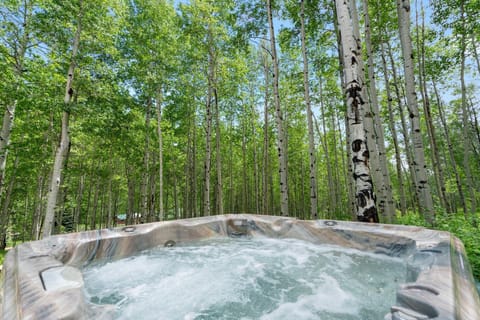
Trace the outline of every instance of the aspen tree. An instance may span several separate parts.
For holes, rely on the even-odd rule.
[[[397,134],[397,130],[395,126],[394,116],[392,103],[393,99],[391,92],[388,72],[386,59],[384,49],[384,45],[382,42],[381,47],[381,54],[383,71],[383,75],[385,83],[385,87],[387,98],[387,105],[389,117],[388,120],[389,127],[392,138],[395,151],[395,158],[397,174],[398,184],[399,188],[400,206],[401,214],[405,215],[407,211],[407,206],[406,201],[404,181],[402,167],[401,157],[399,144]]]
[[[13,73],[15,77],[14,92],[14,96],[13,101],[6,102],[2,125],[0,132],[0,202],[5,192],[5,173],[12,130],[15,120],[15,114],[23,78],[25,58],[26,53],[31,41],[31,19],[33,14],[32,9],[32,1],[24,1],[23,6],[19,7],[21,23],[15,26],[14,34],[16,35],[16,39],[13,41],[12,52],[9,52],[14,61],[12,64]],[[9,218],[8,206],[2,205],[5,209],[0,212],[0,249],[4,249],[6,245],[7,226]],[[5,198],[10,198],[8,191]],[[14,163],[18,163],[17,157]],[[12,175],[12,182],[15,179]],[[3,24],[3,28],[7,27]]]
[[[391,223],[395,216],[395,209],[392,192],[392,188],[390,176],[388,169],[383,126],[383,122],[380,116],[378,101],[378,95],[376,87],[376,83],[371,39],[370,18],[368,10],[368,0],[363,0],[363,4],[365,27],[365,40],[367,52],[367,64],[369,84],[368,88],[370,95],[371,108],[373,113],[375,135],[377,143],[379,169],[381,173],[381,177],[379,184],[383,197],[381,205],[386,222]]]
[[[450,206],[446,197],[446,189],[444,179],[443,169],[441,164],[433,119],[431,110],[429,93],[427,87],[425,60],[425,25],[423,2],[421,6],[422,18],[422,25],[420,26],[418,22],[418,10],[416,10],[416,25],[417,51],[420,55],[418,62],[420,90],[422,98],[422,102],[428,137],[429,139],[431,149],[433,169],[437,188],[438,194],[442,207],[446,209],[447,212],[450,212]]]
[[[458,195],[463,212],[467,212],[467,207],[463,189],[460,176],[458,169],[457,162],[455,158],[453,145],[448,128],[447,122],[445,116],[443,108],[443,104],[440,98],[438,90],[435,81],[432,81],[434,92],[436,97],[439,114],[440,119],[444,133],[445,138],[447,145],[448,153],[450,161],[451,166],[454,174],[458,193]]]
[[[152,98],[147,103],[145,111],[145,120],[144,143],[143,168],[142,172],[141,193],[141,201],[140,205],[141,213],[141,220],[147,222],[148,220],[148,210],[149,192],[148,188],[149,182],[150,153],[150,132],[151,114]]]
[[[80,0],[76,29],[73,41],[69,67],[67,75],[67,79],[65,88],[64,103],[64,110],[62,113],[60,140],[56,151],[49,189],[47,199],[47,205],[45,213],[43,232],[43,237],[47,237],[51,235],[53,230],[58,193],[61,184],[62,172],[69,149],[70,142],[69,131],[69,123],[70,113],[69,108],[71,104],[74,93],[73,84],[77,56],[80,44],[80,39],[82,30],[83,4],[83,0]]]
[[[309,78],[308,62],[306,45],[305,24],[305,7],[304,0],[300,0],[301,8],[300,14],[301,30],[301,40],[303,63],[304,93],[305,103],[307,111],[308,138],[309,144],[309,157],[310,191],[310,217],[314,219],[318,218],[317,209],[317,181],[316,154],[314,138],[314,130],[313,125],[311,103],[310,99]]]
[[[220,120],[218,101],[218,95],[216,87],[214,90],[215,117],[215,122],[216,130],[215,134],[216,146],[216,160],[217,182],[216,190],[217,198],[216,196],[217,210],[217,215],[224,215],[223,198],[223,190],[222,169],[221,146]]]
[[[345,0],[335,0],[336,5],[342,50],[343,55],[345,87],[344,92],[347,103],[347,112],[348,124],[351,131],[350,135],[349,146],[351,149],[351,158],[353,166],[353,177],[355,184],[355,191],[357,211],[357,220],[367,222],[379,222],[375,200],[376,201],[369,164],[369,153],[367,145],[362,108],[365,103],[364,97],[362,96],[363,84],[360,77],[359,62],[362,59],[361,54],[361,48],[359,39],[355,39],[352,21],[349,8],[349,1]]]
[[[278,57],[276,51],[276,45],[273,21],[272,12],[272,5],[271,0],[267,0],[266,4],[269,27],[271,53],[273,61],[273,89],[277,129],[277,143],[279,162],[280,186],[280,210],[282,216],[288,216],[288,196],[287,173],[287,168],[286,141],[283,116],[280,103],[279,88],[279,68]]]
[[[434,220],[433,202],[427,175],[427,168],[425,158],[424,146],[422,137],[415,84],[414,68],[412,44],[410,33],[410,0],[397,0],[397,11],[399,18],[399,27],[400,39],[404,64],[404,68],[406,89],[406,95],[409,115],[411,126],[411,137],[413,141],[413,167],[415,171],[416,181],[415,188],[419,203],[420,212],[425,218],[428,223],[433,224]]]
[[[211,146],[212,124],[212,108],[211,104],[213,96],[214,87],[215,67],[215,54],[213,46],[213,41],[210,29],[208,32],[209,49],[208,47],[208,85],[206,101],[206,110],[205,121],[206,125],[205,132],[205,149],[204,172],[204,187],[203,210],[203,216],[210,216],[211,211],[210,204],[210,187],[211,165]]]
[[[164,193],[163,178],[163,142],[162,119],[162,95],[161,88],[157,89],[156,99],[155,104],[156,102],[157,125],[158,145],[159,149],[158,154],[159,168],[158,177],[159,181],[158,201],[159,205],[158,210],[158,217],[159,221],[163,221],[165,217],[164,211],[163,198]]]
[[[464,142],[463,164],[465,171],[467,186],[470,196],[470,212],[473,219],[477,209],[477,204],[470,162],[470,157],[471,149],[469,129],[470,126],[469,121],[469,114],[467,104],[467,98],[465,78],[466,60],[466,39],[465,31],[466,27],[465,6],[465,0],[460,0],[460,18],[464,32],[462,32],[460,39],[460,56],[461,60],[460,69],[461,97],[462,118],[463,130],[462,130]],[[463,213],[467,216],[467,212]]]
[[[263,67],[265,85],[264,100],[264,112],[263,149],[262,187],[263,195],[263,212],[261,213],[268,215],[269,213],[269,187],[268,189],[269,166],[270,162],[269,157],[269,95],[270,77],[269,62],[267,57],[265,53],[261,53],[261,59]]]

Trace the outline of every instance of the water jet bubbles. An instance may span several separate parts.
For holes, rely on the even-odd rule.
[[[353,320],[382,319],[395,302],[395,292],[399,283],[405,282],[406,264],[398,260],[334,246],[318,245],[303,241],[290,239],[249,238],[220,238],[180,244],[166,248],[161,246],[132,257],[105,264],[89,265],[83,272],[87,299],[95,304],[110,303],[117,305],[118,319],[166,319],[177,320],[238,319],[289,320],[332,319]]]

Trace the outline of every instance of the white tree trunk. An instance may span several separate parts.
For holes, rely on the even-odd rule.
[[[31,237],[32,240],[39,240],[41,231],[42,209],[42,202],[43,196],[44,182],[46,175],[39,173],[37,180],[37,184],[35,196],[35,202],[32,222]]]
[[[210,185],[211,163],[211,145],[212,123],[212,112],[211,107],[212,93],[214,89],[214,71],[215,59],[213,50],[214,50],[211,43],[209,48],[208,65],[208,84],[206,104],[206,119],[205,137],[206,141],[205,150],[204,175],[204,209],[203,216],[210,216],[211,212],[210,203]],[[211,35],[208,36],[211,38]]]
[[[374,122],[374,115],[368,94],[369,94],[366,80],[365,79],[365,65],[363,59],[358,59],[358,79],[362,88],[361,95],[365,101],[363,106],[360,111],[363,117],[363,123],[366,135],[366,141],[369,154],[369,165],[374,186],[376,189],[376,197],[380,200],[376,202],[377,204],[377,209],[383,216],[385,213],[386,193],[385,192],[384,183],[379,160],[379,154],[377,146],[377,139]],[[359,19],[356,5],[356,1],[349,0],[348,4],[351,16],[353,27],[353,35],[355,40],[360,51],[359,55],[361,55],[362,50]]]
[[[418,197],[421,215],[423,214],[427,222],[433,224],[434,220],[433,201],[427,176],[424,150],[424,146],[422,138],[421,130],[415,85],[413,54],[410,32],[410,0],[397,0],[397,8],[399,20],[399,29],[402,52],[404,63],[404,68],[406,87],[406,95],[411,126],[414,152],[413,153],[413,165],[416,175],[416,192]]]
[[[405,120],[404,109],[404,100],[400,92],[400,79],[397,74],[394,58],[392,53],[392,49],[389,41],[386,41],[387,48],[387,52],[391,68],[392,74],[392,83],[394,88],[395,96],[397,103],[400,120],[402,129],[400,130],[403,137],[405,153],[406,155],[408,167],[408,172],[410,176],[410,181],[406,180],[409,185],[411,183],[415,186],[417,178],[415,172],[413,168],[413,157],[410,136],[407,129],[407,125]],[[418,198],[417,193],[415,187],[409,188],[408,188],[410,195],[412,208],[415,210],[415,208],[418,203]],[[414,190],[413,195],[411,191],[412,188]]]
[[[109,174],[107,188],[106,193],[107,191],[107,196],[106,207],[107,213],[106,228],[111,228],[114,226],[114,222],[113,199],[113,173],[114,171],[113,160],[111,157],[109,160]],[[73,219],[74,219],[75,211],[74,209]],[[74,227],[75,229],[75,224]]]
[[[71,58],[67,76],[67,80],[64,99],[65,109],[62,114],[60,141],[55,156],[50,185],[47,197],[47,205],[45,215],[43,230],[43,238],[50,236],[53,230],[57,200],[62,177],[62,172],[69,148],[70,141],[69,134],[69,112],[68,108],[72,101],[73,93],[73,82],[76,63],[76,59],[80,42],[82,14],[83,15],[82,1],[79,2],[79,14],[77,22],[77,27],[73,41],[73,44]]]
[[[262,53],[262,60],[264,72],[265,85],[264,102],[264,124],[263,157],[263,169],[262,179],[263,201],[263,212],[261,213],[268,215],[269,213],[269,193],[268,186],[269,164],[269,99],[269,90],[270,80],[269,76],[270,74],[268,60],[266,55]]]
[[[357,217],[357,212],[355,196],[355,191],[353,175],[353,166],[350,162],[351,156],[351,148],[347,145],[346,151],[348,160],[345,161],[348,173],[347,179],[348,181],[348,211],[351,215],[353,219]],[[343,76],[344,68],[343,53],[343,49],[341,43],[340,31],[338,25],[338,15],[337,10],[335,5],[334,8],[334,15],[335,17],[334,28],[337,40],[337,47],[339,62],[339,73],[342,90],[343,92],[346,87],[345,83],[345,79]],[[344,113],[345,127],[345,132],[347,144],[350,140],[350,128],[348,124],[348,120],[347,111]],[[346,98],[344,101],[345,105],[347,104]],[[322,94],[319,95],[322,97]]]
[[[260,214],[260,196],[261,198],[260,189],[260,173],[258,159],[258,150],[259,150],[257,141],[257,123],[254,119],[251,123],[252,131],[252,136],[254,137],[255,141],[253,148],[253,166],[254,170],[253,175],[254,186],[255,214]],[[255,118],[257,117],[256,110],[256,106],[252,103],[252,114]],[[252,93],[254,92],[252,87]]]
[[[390,85],[387,66],[385,54],[384,46],[382,42],[381,47],[382,54],[381,55],[382,60],[383,76],[385,82],[385,86],[387,98],[387,105],[389,117],[389,126],[394,146],[395,152],[396,166],[397,172],[397,176],[399,188],[400,208],[402,216],[406,214],[407,209],[404,183],[401,160],[399,145],[397,135],[397,130],[395,124],[392,103],[393,99],[391,94]]]
[[[43,238],[50,236],[53,231],[55,216],[55,212],[59,189],[61,184],[62,172],[69,147],[70,140],[68,131],[69,123],[69,112],[64,111],[62,115],[62,125],[60,141],[56,152],[49,190],[47,196],[47,204],[43,229]]]
[[[221,148],[220,124],[219,110],[218,103],[218,97],[216,87],[214,90],[215,107],[216,123],[216,159],[217,181],[217,196],[216,200],[217,204],[217,215],[224,215],[223,198],[223,190],[222,171]]]
[[[307,53],[306,45],[305,24],[304,0],[301,0],[301,10],[300,14],[301,28],[301,39],[302,53],[304,69],[303,73],[304,83],[304,94],[307,113],[307,119],[309,143],[309,161],[310,169],[309,167],[310,179],[310,217],[316,220],[318,216],[317,209],[317,177],[316,154],[314,138],[314,132],[309,87],[309,75]],[[331,192],[335,192],[332,189]]]
[[[382,177],[379,184],[383,197],[381,206],[383,210],[382,213],[387,223],[391,223],[395,216],[395,209],[392,191],[392,186],[387,164],[387,156],[386,152],[383,125],[379,110],[374,68],[373,53],[371,41],[370,23],[370,19],[368,11],[368,4],[367,0],[363,0],[365,31],[365,38],[367,53],[368,74],[369,82],[369,87],[371,107],[374,119],[374,126],[380,170]]]
[[[328,198],[329,198],[327,216],[324,215],[322,218],[332,218],[337,208],[337,195],[332,168],[335,164],[332,164],[330,154],[326,130],[327,127],[326,122],[325,106],[324,102],[323,87],[322,79],[320,76],[319,81],[319,93],[320,117],[322,121],[322,130],[321,132],[317,122],[315,122],[320,142],[322,146],[325,159],[325,163],[327,171],[328,190],[330,190]],[[348,180],[352,180],[349,177]]]
[[[348,124],[351,131],[350,138],[350,144],[353,167],[353,176],[355,183],[355,188],[357,212],[357,218],[359,221],[372,222],[378,222],[378,215],[376,206],[372,180],[369,165],[369,153],[367,145],[362,108],[365,103],[362,93],[362,82],[359,73],[359,62],[362,58],[358,39],[355,38],[352,22],[349,9],[349,4],[347,0],[335,0],[343,55],[345,86],[345,92],[347,104],[347,110]]]
[[[0,134],[0,196],[3,192],[3,189],[5,173],[8,151],[8,146],[10,142],[10,136],[14,121],[16,105],[18,104],[16,99],[10,106],[6,106],[4,115],[3,122]]]
[[[163,185],[163,136],[161,123],[162,121],[162,100],[161,89],[159,88],[157,92],[156,103],[157,109],[157,130],[159,149],[158,157],[159,159],[159,200],[159,208],[158,217],[159,221],[163,221],[164,219],[163,192],[164,194]]]
[[[7,243],[7,229],[9,222],[9,212],[12,193],[16,183],[16,174],[19,162],[18,154],[15,158],[9,183],[5,193],[5,195],[0,214],[0,225],[2,228],[0,235],[0,250],[5,250]]]
[[[23,20],[21,21],[23,28],[23,33],[18,41],[18,43],[14,42],[14,51],[13,53],[15,61],[13,69],[16,79],[15,92],[13,95],[15,96],[19,93],[20,85],[22,81],[25,54],[30,41],[30,26],[31,10],[28,10],[33,6],[27,1],[25,1],[23,7]],[[18,102],[16,98],[5,106],[5,111],[2,126],[0,133],[0,202],[3,198],[5,187],[5,173],[8,154],[8,149],[10,142],[10,136],[14,124],[16,107]],[[6,244],[6,239],[10,210],[3,210],[0,216],[0,243],[0,248],[4,248]]]
[[[447,143],[447,147],[451,166],[455,177],[458,192],[458,196],[464,213],[467,212],[467,207],[464,194],[460,176],[458,171],[457,164],[455,157],[453,145],[449,132],[448,127],[443,110],[443,105],[440,99],[439,93],[434,80],[432,83],[437,101],[438,110],[441,123],[444,131],[445,139]],[[452,201],[452,208],[454,207],[454,203]]]
[[[146,107],[145,114],[145,142],[144,147],[143,168],[142,172],[141,195],[140,211],[141,213],[140,222],[147,222],[149,217],[148,216],[149,212],[148,208],[149,196],[149,180],[150,146],[150,131],[151,109],[152,99],[149,99]]]
[[[197,167],[197,129],[195,125],[192,125],[192,162],[192,169],[191,167],[192,173],[192,217],[199,217],[198,204],[198,198]],[[196,108],[194,105],[192,116],[193,118],[191,123],[196,124]]]
[[[420,27],[418,14],[418,10],[416,10],[416,29],[417,51],[419,53],[418,66],[418,73],[419,77],[420,91],[422,98],[422,102],[428,137],[431,150],[431,158],[438,195],[441,205],[447,212],[451,212],[449,201],[447,200],[442,163],[441,164],[437,143],[435,128],[432,117],[429,93],[427,87],[427,77],[425,67],[425,19],[424,6],[422,1],[421,8],[422,22]]]
[[[283,121],[284,122],[280,103],[279,88],[279,72],[278,57],[276,51],[276,45],[272,13],[272,8],[271,1],[267,0],[267,13],[269,25],[270,43],[274,69],[273,76],[273,88],[277,129],[278,132],[277,137],[277,143],[279,162],[280,186],[280,210],[282,216],[288,216],[288,196],[287,173],[287,169],[286,140]]]
[[[460,44],[461,64],[460,68],[461,94],[462,119],[463,129],[464,150],[463,165],[465,170],[466,180],[470,197],[470,212],[473,219],[475,219],[474,215],[476,214],[477,205],[475,191],[470,164],[471,142],[471,138],[469,132],[469,128],[471,127],[469,119],[469,113],[467,105],[467,96],[465,80],[466,50],[466,46],[465,31],[461,34]],[[465,19],[465,5],[463,0],[461,2],[460,11],[463,30],[466,30]],[[463,212],[466,217],[468,212]]]

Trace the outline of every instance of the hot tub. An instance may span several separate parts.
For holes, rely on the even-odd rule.
[[[117,310],[113,303],[93,303],[87,299],[83,273],[85,268],[100,261],[112,261],[131,256],[152,248],[177,246],[207,239],[293,239],[317,246],[338,246],[373,256],[384,257],[403,265],[405,274],[402,283],[395,284],[394,301],[383,319],[409,320],[414,319],[480,319],[480,301],[462,243],[447,232],[442,232],[416,227],[322,220],[305,221],[282,217],[239,214],[197,218],[54,236],[38,241],[23,244],[16,247],[7,254],[2,271],[3,279],[1,301],[1,318],[6,320],[13,319],[115,319]],[[277,318],[288,319],[288,308],[287,314]],[[190,317],[179,315],[182,320]]]

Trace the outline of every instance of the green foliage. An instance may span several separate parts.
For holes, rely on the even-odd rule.
[[[397,215],[396,222],[397,224],[406,225],[410,225],[421,226],[426,227],[427,225],[424,218],[419,214],[415,212],[410,212],[410,211],[405,215]]]
[[[462,212],[455,214],[436,214],[436,223],[434,229],[438,230],[447,231],[459,238],[463,243],[475,278],[480,280],[480,232],[479,227],[472,223],[471,219],[466,219]],[[421,226],[428,227],[423,217],[416,213],[410,212],[403,216],[397,216],[397,223],[400,224]],[[480,213],[477,213],[476,220],[480,221]]]
[[[57,212],[65,212],[59,231],[82,230],[92,227],[92,213],[96,207],[96,226],[104,226],[107,212],[140,212],[142,179],[149,174],[153,211],[158,209],[159,144],[156,103],[161,100],[162,113],[164,210],[167,218],[176,218],[175,205],[183,217],[201,214],[204,180],[206,96],[209,54],[215,59],[215,88],[218,95],[221,169],[225,212],[278,213],[280,192],[272,89],[271,62],[267,34],[265,1],[233,0],[172,1],[168,0],[4,0],[0,9],[0,117],[13,101],[18,101],[6,165],[4,185],[0,198],[3,207],[10,181],[14,182],[8,206],[9,228],[25,240],[35,239],[34,224],[43,214],[54,153],[58,141],[66,77],[79,11],[83,12],[79,54],[74,79],[74,103],[69,107],[71,147],[62,185],[65,193],[59,201]],[[339,78],[339,60],[332,0],[305,0],[306,39],[309,60],[312,108],[316,119],[315,143],[317,148],[318,202],[322,218],[350,220],[345,118],[345,108]],[[440,93],[439,100],[430,89],[430,100],[446,184],[447,193],[453,206],[460,207],[454,165],[459,172],[461,183],[465,185],[465,173],[462,164],[465,140],[462,134],[461,113],[457,79],[458,39],[463,32],[468,32],[469,53],[478,48],[479,24],[472,13],[478,10],[478,1],[466,3],[466,15],[470,17],[464,31],[459,22],[458,0],[436,1],[432,8],[424,39],[427,86],[435,79]],[[308,219],[309,198],[307,126],[303,101],[303,84],[299,29],[299,1],[273,1],[279,43],[281,108],[284,114],[288,149],[288,172],[290,215]],[[405,152],[409,147],[401,136],[399,104],[403,99],[397,13],[394,2],[375,1],[369,4],[375,60],[378,74],[381,43],[392,51],[392,63],[388,57],[387,67],[391,81],[396,70],[398,83],[390,83],[393,95],[394,120],[400,142],[400,155],[403,168],[408,170]],[[451,230],[463,240],[478,278],[479,272],[475,230],[462,217],[438,215],[438,229]],[[472,153],[480,149],[477,138],[478,90],[477,86],[467,90],[471,110]],[[443,104],[455,165],[448,156],[447,143],[443,143],[444,128],[438,125],[439,104]],[[403,173],[409,208],[415,203],[414,188],[407,171]],[[411,214],[399,218],[400,223],[424,225],[423,218]],[[399,202],[399,179],[390,160],[394,198]],[[394,159],[392,133],[386,130],[388,159]],[[472,176],[480,176],[479,156],[471,156]],[[385,80],[377,75],[379,94],[386,104]],[[210,183],[215,184],[219,171],[214,164]],[[473,54],[468,60],[469,69],[476,70]],[[439,208],[439,197],[434,197],[437,212],[445,212],[446,208]],[[150,104],[150,126],[146,129],[146,112]],[[388,109],[382,108],[381,118],[388,119]],[[212,207],[216,206],[215,191],[212,187]],[[432,152],[426,151],[427,163],[431,163]],[[145,166],[145,154],[149,155],[149,164]],[[218,158],[214,151],[211,164]],[[432,174],[428,181],[435,185]],[[468,192],[468,205],[473,196]]]
[[[0,250],[0,265],[2,265],[6,254],[8,252],[5,250]]]

